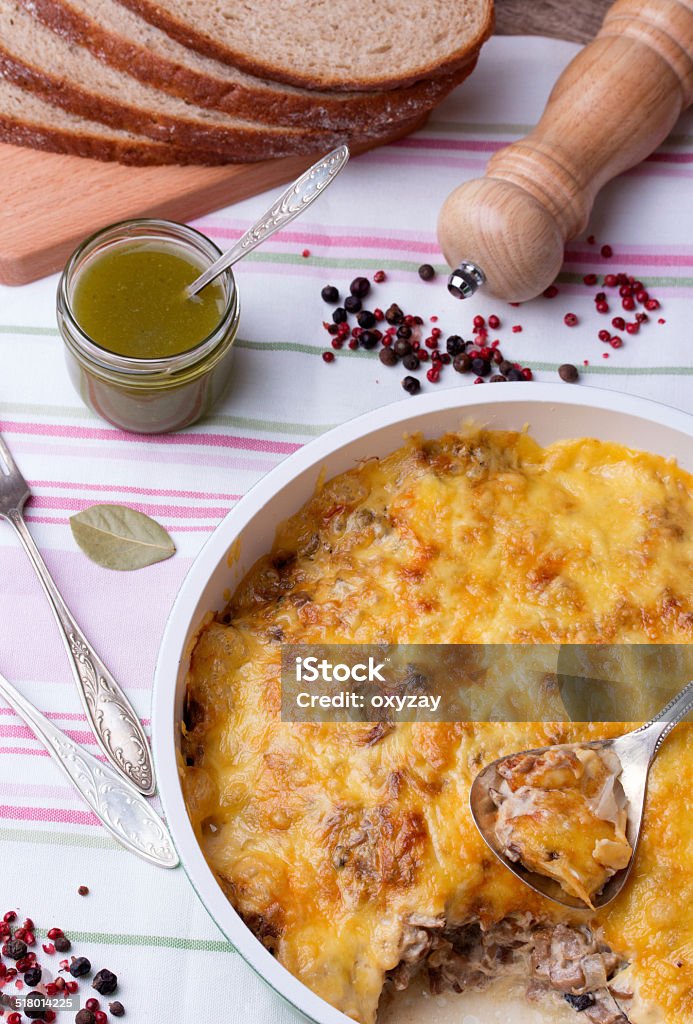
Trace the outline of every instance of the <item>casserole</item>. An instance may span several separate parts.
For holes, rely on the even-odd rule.
[[[177,777],[177,747],[188,652],[196,633],[210,611],[221,610],[227,601],[229,585],[233,588],[261,554],[270,549],[277,522],[299,508],[310,497],[320,472],[329,478],[366,457],[386,454],[400,446],[404,433],[416,431],[428,437],[436,437],[470,420],[494,428],[520,429],[527,423],[535,439],[543,444],[563,438],[591,436],[677,458],[684,468],[690,468],[691,419],[683,414],[639,400],[594,390],[570,391],[558,385],[535,385],[530,388],[513,385],[503,390],[504,400],[491,401],[482,390],[472,389],[418,399],[414,416],[407,402],[365,416],[322,437],[275,469],[233,510],[206,545],[183,586],[166,629],[157,670],[154,713],[154,742],[160,773],[162,797],[184,864],[210,912],[247,960],[286,998],[315,1021],[335,1024],[349,1019],[315,996],[291,976],[251,934],[232,909],[203,858],[189,824]],[[515,1020],[531,1019],[520,1004],[515,1011]],[[469,994],[459,1006],[471,1010],[475,997]]]

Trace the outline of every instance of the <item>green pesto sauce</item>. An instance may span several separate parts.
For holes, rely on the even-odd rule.
[[[185,298],[184,290],[205,268],[179,247],[144,240],[115,243],[87,264],[76,279],[72,296],[72,308],[76,321],[89,338],[105,349],[122,356],[146,359],[164,358],[190,350],[211,334],[220,322],[225,308],[224,287],[214,281],[192,298]]]

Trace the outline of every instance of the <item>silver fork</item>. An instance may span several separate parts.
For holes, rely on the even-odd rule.
[[[67,607],[38,550],[23,518],[23,508],[31,493],[4,440],[0,435],[0,518],[6,519],[14,528],[38,576],[56,619],[89,723],[103,752],[114,767],[145,796],[153,795],[156,788],[153,764],[147,740],[139,720],[128,699],[86,638]]]

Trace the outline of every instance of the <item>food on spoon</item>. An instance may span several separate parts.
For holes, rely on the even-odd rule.
[[[504,760],[497,769],[504,782],[492,794],[499,808],[495,833],[505,855],[530,870],[556,880],[567,894],[574,896],[593,908],[592,900],[616,872],[627,867],[633,853],[625,833],[627,817],[625,796],[619,781],[622,766],[616,754],[607,748],[574,747],[550,749],[544,752],[525,752]]]

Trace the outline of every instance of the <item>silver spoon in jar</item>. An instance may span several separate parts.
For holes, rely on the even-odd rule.
[[[625,832],[632,851],[628,865],[615,873],[592,899],[595,909],[605,906],[615,898],[624,885],[632,867],[641,831],[646,790],[650,768],[665,739],[671,731],[693,708],[693,680],[650,722],[634,731],[612,739],[582,743],[556,745],[521,752],[528,755],[541,755],[551,751],[586,749],[611,751],[620,761],[621,771],[618,777],[626,802],[627,822]],[[521,863],[512,861],[504,852],[495,830],[498,808],[493,796],[504,782],[498,768],[505,762],[517,758],[517,753],[492,761],[476,777],[470,790],[470,807],[472,816],[483,839],[502,863],[533,890],[564,906],[587,909],[581,900],[566,893],[557,880],[525,868]]]
[[[304,172],[275,200],[267,212],[225,253],[185,289],[186,298],[191,298],[222,273],[243,258],[272,235],[297,217],[322,194],[348,162],[350,154],[348,146],[342,145],[330,152]]]

